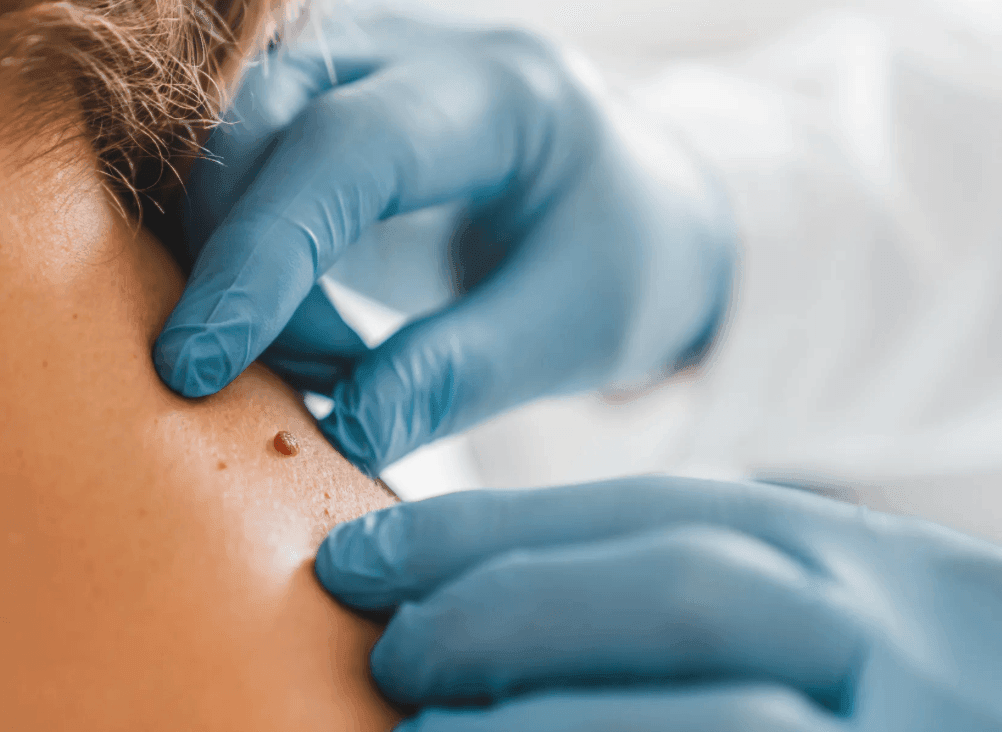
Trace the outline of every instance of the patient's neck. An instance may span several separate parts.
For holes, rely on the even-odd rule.
[[[66,119],[53,120],[30,135],[23,134],[7,116],[16,115],[22,100],[16,94],[15,87],[0,87],[0,199],[3,203],[0,233],[9,246],[32,263],[31,271],[38,276],[58,281],[72,276],[81,266],[105,262],[121,253],[121,232],[135,233],[136,221],[128,218],[116,200],[82,128],[72,116],[72,107],[67,110]],[[13,129],[15,134],[2,134]]]

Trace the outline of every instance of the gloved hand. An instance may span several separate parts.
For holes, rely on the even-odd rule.
[[[329,67],[321,44],[285,49],[251,71],[229,126],[216,132],[207,147],[226,164],[200,163],[191,175],[188,224],[192,253],[199,254],[186,290],[155,345],[155,365],[166,383],[186,396],[208,395],[223,387],[272,344],[267,361],[298,387],[331,394],[335,409],[320,425],[330,440],[351,460],[372,474],[425,442],[465,428],[503,409],[542,395],[588,388],[674,366],[705,344],[714,331],[728,301],[733,265],[734,234],[725,203],[713,183],[669,131],[643,127],[590,86],[553,47],[521,32],[448,29],[397,19],[363,26],[372,41],[371,53],[343,55],[335,46]],[[314,285],[368,226],[386,217],[450,201],[463,201],[467,208],[455,245],[458,288],[468,292],[442,311],[410,324],[369,353]]]
[[[314,568],[322,584],[340,600],[355,608],[395,613],[371,656],[372,675],[390,699],[420,707],[417,715],[397,728],[401,732],[552,732],[590,730],[745,732],[752,730],[895,732],[985,732],[1002,728],[1002,549],[926,522],[880,514],[796,490],[765,485],[650,477],[576,487],[524,492],[468,492],[397,505],[334,528],[319,551]]]

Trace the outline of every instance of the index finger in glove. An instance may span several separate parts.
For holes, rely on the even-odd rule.
[[[482,70],[464,67],[460,58],[390,67],[342,90],[337,88],[315,101],[283,132],[259,174],[201,251],[186,290],[155,346],[155,363],[166,384],[187,396],[202,396],[219,390],[245,369],[278,336],[316,280],[369,225],[392,214],[451,200],[500,193],[526,151],[525,107],[481,78]]]
[[[316,573],[322,584],[341,601],[366,610],[389,610],[406,601],[419,600],[469,568],[502,553],[516,549],[528,549],[594,541],[690,522],[708,523],[744,531],[782,547],[811,566],[815,563],[809,541],[802,540],[798,532],[810,530],[812,516],[820,521],[855,509],[791,489],[757,484],[654,476],[575,486],[528,491],[474,491],[455,493],[413,503],[404,503],[335,527],[321,546],[316,559]]]

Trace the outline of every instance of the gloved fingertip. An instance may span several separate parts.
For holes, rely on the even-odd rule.
[[[374,681],[386,697],[399,704],[419,704],[428,700],[424,698],[430,684],[429,676],[434,676],[434,671],[422,662],[428,656],[425,642],[429,637],[427,625],[416,604],[404,603],[398,609],[384,633],[376,643],[370,654],[370,672]]]
[[[314,564],[314,571],[322,586],[330,593],[347,604],[366,610],[380,610],[395,606],[398,600],[395,590],[406,551],[403,547],[406,519],[396,506],[365,515],[361,518],[334,527],[320,546]]]
[[[343,384],[339,384],[332,396],[334,404],[332,411],[319,425],[321,431],[337,451],[370,478],[376,477],[384,466],[379,458],[379,449],[362,419],[346,405],[343,396]]]
[[[357,519],[334,527],[327,536],[317,552],[317,560],[314,564],[314,570],[322,585],[331,593],[338,594],[347,589],[352,582],[352,578],[361,573],[368,576],[371,572],[363,565],[359,566],[359,559],[365,557],[365,550],[359,551],[359,545],[364,544],[366,540],[364,531],[361,526],[362,519]]]
[[[339,569],[340,549],[336,535],[345,531],[344,527],[349,524],[340,524],[331,530],[318,549],[314,562],[314,573],[321,585],[330,593],[337,596],[341,589],[341,574]]]
[[[153,356],[155,367],[162,380],[172,389],[186,397],[200,397],[216,393],[230,382],[236,375],[233,361],[219,335],[218,331],[206,327],[198,328],[181,326],[166,328],[155,343]]]
[[[393,654],[388,651],[389,646],[381,637],[376,643],[370,653],[369,662],[369,671],[373,679],[383,695],[397,703],[407,703],[398,697],[400,689],[394,670],[396,666],[391,658]]]

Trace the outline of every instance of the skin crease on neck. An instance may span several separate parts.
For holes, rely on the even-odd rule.
[[[181,274],[160,243],[119,216],[101,185],[89,146],[75,140],[36,160],[29,158],[50,140],[39,129],[27,140],[0,133],[0,463],[0,583],[5,590],[0,625],[0,727],[12,730],[95,730],[329,731],[378,732],[391,729],[399,716],[379,697],[368,674],[367,657],[380,629],[331,601],[311,573],[314,550],[331,525],[395,502],[389,494],[355,470],[326,443],[297,395],[266,369],[255,364],[219,395],[185,401],[162,386],[150,361],[151,346],[184,285]],[[0,124],[18,108],[10,85],[0,82]],[[299,453],[283,456],[273,442],[282,429],[294,435]]]

